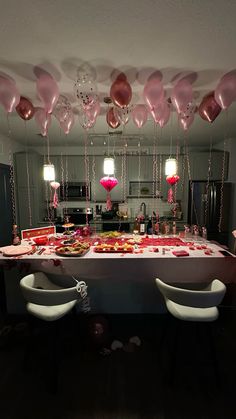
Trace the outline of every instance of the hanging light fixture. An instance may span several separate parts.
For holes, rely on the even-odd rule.
[[[104,158],[104,160],[103,171],[105,175],[114,175],[114,168],[115,170],[114,163],[114,158],[108,157],[109,158]]]
[[[168,176],[176,175],[177,173],[177,160],[174,158],[168,158],[165,162],[165,175]]]
[[[44,164],[43,167],[43,177],[45,181],[55,181],[55,169],[53,164],[49,163],[48,164]]]

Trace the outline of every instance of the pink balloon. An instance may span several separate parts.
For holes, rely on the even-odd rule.
[[[170,108],[166,100],[164,100],[160,103],[159,103],[157,107],[151,110],[151,114],[156,124],[159,123],[162,128],[168,121],[170,116]]]
[[[149,80],[146,84],[144,88],[143,96],[147,104],[151,110],[157,107],[159,103],[163,100],[164,96],[164,90],[161,82],[157,79],[152,79],[154,80]]]
[[[78,118],[81,126],[86,130],[93,128],[96,122],[96,118],[92,120],[89,118],[86,111],[83,111],[78,114]]]
[[[60,122],[60,126],[66,135],[69,134],[69,133],[73,126],[75,122],[74,115],[72,111],[68,114],[68,115],[66,119],[66,120]]]
[[[141,104],[139,104],[134,107],[132,111],[132,115],[133,121],[139,129],[146,123],[148,117],[148,113],[145,105]]]
[[[164,103],[163,112],[159,120],[159,124],[162,129],[168,122],[170,117],[171,110],[170,112],[170,107],[167,103],[166,100]]]
[[[114,108],[114,115],[117,120],[123,125],[125,125],[129,122],[131,110],[133,108],[126,106],[128,107],[118,108],[119,107]]]
[[[56,82],[51,76],[46,74],[42,74],[37,80],[36,84],[37,90],[37,92],[40,98],[44,104],[44,108],[47,113],[52,113],[53,110],[57,103],[59,96],[59,91],[58,86]]]
[[[96,121],[96,119],[99,113],[100,113],[100,109],[101,109],[99,101],[98,101],[89,109],[88,109],[85,111],[88,117],[91,121]]]
[[[188,117],[181,117],[180,115],[179,120],[179,122],[182,127],[184,131],[187,131],[188,129],[192,124],[194,120],[194,114],[193,114]]]
[[[6,78],[2,77],[0,77],[0,101],[4,108],[5,108],[6,112],[11,113],[19,103],[20,101],[20,95],[16,86],[14,82]]]
[[[215,91],[215,99],[222,109],[226,109],[230,106],[232,102],[236,100],[236,75],[232,74],[231,75],[227,75],[222,78]]]
[[[44,109],[38,109],[35,114],[35,119],[37,123],[41,130],[41,134],[46,137],[48,133],[48,129],[51,123],[51,115],[46,113]]]
[[[192,102],[193,98],[193,93],[191,84],[186,80],[181,80],[183,81],[180,81],[174,86],[171,97],[172,104],[173,104],[179,114],[185,111],[189,103]]]

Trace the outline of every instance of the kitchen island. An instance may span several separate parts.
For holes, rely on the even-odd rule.
[[[73,276],[80,280],[85,280],[89,288],[91,303],[95,310],[104,312],[145,313],[159,312],[162,305],[160,296],[156,288],[154,280],[157,277],[169,283],[191,286],[196,288],[208,283],[217,278],[227,284],[236,282],[236,257],[232,255],[224,257],[220,252],[222,248],[216,244],[205,241],[195,243],[186,241],[182,246],[155,245],[155,236],[149,245],[135,246],[133,253],[96,253],[91,245],[89,252],[82,257],[61,257],[54,253],[38,255],[26,255],[19,258],[8,258],[0,255],[0,263],[4,268],[5,283],[8,312],[18,311],[24,306],[19,287],[19,279],[29,272],[42,271],[57,281],[62,281],[73,283]],[[189,256],[178,257],[173,253],[185,250]]]

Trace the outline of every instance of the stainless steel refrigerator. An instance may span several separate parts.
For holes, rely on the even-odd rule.
[[[217,241],[222,244],[228,244],[229,230],[229,220],[231,193],[231,183],[224,183],[223,192],[222,220],[221,225],[221,230],[219,233],[219,224],[221,212],[221,182],[211,181],[208,186],[206,181],[192,181],[192,189],[190,184],[189,187],[188,221],[190,225],[196,224],[200,226],[206,226],[208,234],[208,239]]]

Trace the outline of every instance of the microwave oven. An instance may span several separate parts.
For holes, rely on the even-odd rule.
[[[84,182],[68,182],[68,185],[64,184],[64,189],[62,184],[61,186],[60,184],[60,197],[63,198],[63,194],[68,201],[76,200],[74,201],[81,200],[86,200],[86,183]],[[88,186],[88,190],[87,192],[88,198],[90,201],[91,190],[91,186],[90,181],[87,186]]]

